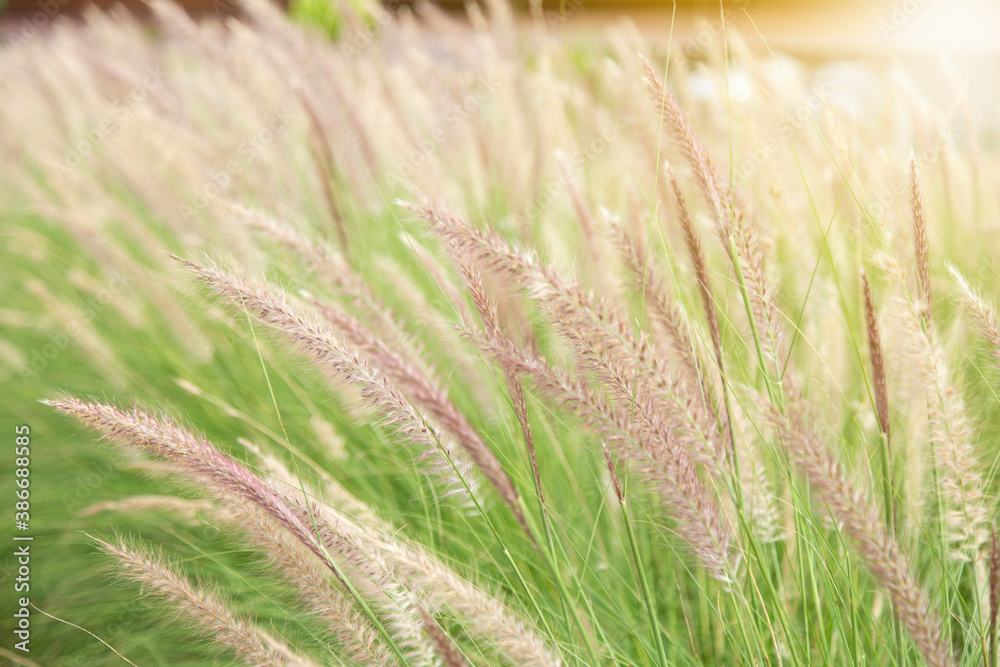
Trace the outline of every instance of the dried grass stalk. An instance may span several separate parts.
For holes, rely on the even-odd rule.
[[[911,210],[913,221],[913,236],[918,292],[920,298],[919,311],[925,326],[930,323],[931,294],[929,260],[929,245],[924,202],[919,182],[915,158],[911,157],[909,170],[911,202]]]
[[[337,641],[339,651],[355,664],[376,665],[393,665],[398,664],[362,611],[341,586],[333,584],[329,574],[308,550],[268,519],[267,515],[251,506],[245,506],[239,509],[239,519],[234,524],[247,536],[249,544],[267,553],[267,568],[280,576],[297,592],[302,603],[317,618],[324,622]]]
[[[879,325],[873,292],[867,276],[863,270],[861,275],[865,309],[866,331],[869,344],[869,355],[872,374],[875,408],[880,431],[884,440],[884,448],[882,452],[884,483],[888,485],[885,492],[887,505],[887,519],[893,527],[897,526],[894,474],[893,468],[888,393],[885,364]]]
[[[698,235],[695,229],[684,197],[672,168],[667,164],[666,169],[670,181],[679,220],[689,258],[695,271],[699,295],[708,326],[716,364],[724,397],[728,396],[720,325],[705,255]],[[735,456],[732,418],[729,412],[728,401],[725,397],[718,406],[719,415],[727,450],[731,456]]]
[[[308,497],[319,499],[312,509],[323,524],[337,526],[340,531],[353,535],[370,553],[377,554],[385,571],[389,571],[418,596],[419,603],[431,611],[444,606],[464,620],[466,632],[497,647],[515,664],[530,667],[549,667],[559,664],[559,660],[530,627],[502,602],[498,595],[484,590],[461,576],[419,546],[403,540],[394,528],[378,519],[370,509],[333,482],[327,482],[322,494],[303,484],[276,458],[263,454],[260,459],[267,472],[293,492],[300,493],[303,488]]]
[[[466,256],[468,262],[474,262],[528,289],[541,303],[562,334],[571,341],[587,362],[606,380],[606,384],[622,400],[635,389],[649,399],[652,415],[672,423],[671,430],[679,434],[694,460],[707,466],[713,474],[719,474],[723,464],[714,445],[717,423],[707,410],[699,389],[693,391],[667,368],[665,361],[650,345],[646,336],[635,336],[628,319],[615,304],[597,300],[577,284],[565,281],[553,268],[539,266],[533,257],[518,250],[492,232],[475,229],[440,206],[425,203],[409,207],[431,223],[434,230]]]
[[[480,274],[455,246],[451,246],[451,252],[453,261],[458,269],[472,300],[483,326],[483,335],[499,344],[508,339],[502,328],[496,305],[488,296]],[[520,427],[534,475],[537,493],[544,513],[545,503],[540,474],[522,385],[515,369],[508,366],[501,367],[510,398]],[[467,322],[466,327],[472,327],[471,322]]]
[[[337,323],[342,334],[347,334],[349,340],[343,341],[317,322],[297,313],[280,295],[218,270],[179,260],[215,292],[235,306],[244,307],[311,358],[316,365],[334,378],[360,385],[364,399],[383,414],[385,423],[404,436],[404,440],[419,447],[425,454],[442,450],[448,460],[442,467],[446,471],[457,461],[457,475],[464,477],[467,471],[461,467],[461,459],[447,449],[411,402],[425,408],[435,420],[454,435],[457,442],[495,487],[518,519],[523,523],[517,491],[494,454],[442,391],[415,366],[403,359],[356,321],[327,306],[323,311],[328,319]],[[460,479],[451,481],[454,489],[464,488],[465,484]],[[358,347],[362,347],[369,361],[359,355]]]
[[[687,118],[648,60],[640,56],[653,102],[658,113],[666,124],[675,144],[687,161],[708,204],[717,235],[737,275],[741,275],[746,284],[754,324],[766,344],[761,351],[776,364],[782,357],[781,351],[782,317],[777,306],[777,292],[765,269],[765,255],[758,225],[750,214],[749,208],[741,193],[732,189],[715,166],[707,150],[703,148]]]
[[[557,370],[531,353],[517,348],[508,342],[491,340],[472,330],[467,334],[490,357],[530,378],[534,386],[551,402],[575,414],[599,435],[636,459],[665,496],[670,513],[679,520],[679,533],[692,549],[711,576],[723,581],[732,581],[733,569],[729,551],[732,534],[723,520],[719,501],[705,486],[696,473],[685,446],[657,415],[646,395],[632,396],[632,376],[613,378],[616,388],[621,394],[620,400],[612,404],[580,380]],[[616,369],[608,368],[609,375],[616,374]]]
[[[888,394],[886,377],[885,362],[882,348],[880,331],[874,297],[869,279],[866,274],[862,271],[862,280],[866,325],[866,332],[869,344],[869,351],[873,380],[873,389],[875,397],[876,414],[881,432],[890,439],[890,428]]]
[[[835,460],[801,412],[794,412],[789,416],[773,415],[777,437],[795,464],[801,469],[820,500],[827,506],[847,537],[851,540],[875,579],[886,588],[896,613],[930,666],[943,667],[955,664],[949,649],[941,634],[941,621],[930,607],[928,596],[916,579],[898,543],[887,530],[877,511],[865,493],[859,490],[849,481],[840,464]]]
[[[211,639],[221,648],[237,655],[246,665],[254,667],[268,665],[295,667],[305,667],[315,665],[312,661],[297,655],[282,642],[256,627],[251,621],[232,611],[232,603],[220,595],[192,584],[163,558],[123,539],[119,539],[115,544],[96,540],[103,551],[115,558],[119,568],[118,573],[142,584],[146,595],[161,599],[178,612],[200,634]]]
[[[936,472],[944,513],[939,519],[942,523],[948,540],[950,557],[962,561],[975,560],[979,550],[987,539],[987,511],[983,488],[981,465],[976,452],[964,400],[954,383],[936,327],[931,323],[916,334],[923,347],[927,375],[929,432],[933,451],[933,462]]]
[[[426,611],[420,607],[419,611],[422,623],[425,631],[433,643],[442,662],[445,667],[468,667],[468,664],[452,640]]]
[[[947,269],[959,288],[961,297],[973,319],[980,334],[989,345],[988,351],[996,364],[1000,365],[1000,329],[995,309],[986,302],[979,290],[968,281],[954,265],[947,263]]]

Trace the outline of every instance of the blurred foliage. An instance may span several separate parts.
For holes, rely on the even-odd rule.
[[[331,38],[336,39],[341,33],[343,26],[343,12],[337,4],[331,0],[291,0],[289,7],[289,13],[292,18],[301,22],[314,24],[328,34]]]

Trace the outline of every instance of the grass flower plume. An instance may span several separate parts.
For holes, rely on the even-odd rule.
[[[952,136],[949,123],[894,73],[875,93],[803,104],[801,93],[830,73],[787,62],[725,30],[706,51],[660,50],[623,23],[580,46],[551,32],[542,10],[525,25],[503,0],[470,5],[463,20],[423,3],[391,13],[372,2],[336,2],[334,29],[292,21],[265,1],[246,0],[232,17],[194,21],[173,4],[154,2],[155,25],[98,12],[0,53],[0,165],[5,303],[0,309],[0,372],[37,436],[30,502],[67,555],[38,554],[38,598],[74,626],[51,625],[52,643],[91,664],[115,664],[105,646],[139,664],[546,666],[741,664],[770,665],[996,665],[1000,555],[996,530],[1000,350],[993,257],[1000,209],[988,192],[1000,177],[987,145],[971,151],[975,127],[927,160],[927,137]],[[99,563],[109,564],[126,586],[106,590]],[[97,446],[79,424],[100,432],[113,447]]]

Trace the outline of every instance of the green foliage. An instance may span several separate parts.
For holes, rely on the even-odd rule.
[[[339,4],[334,0],[291,0],[289,8],[289,15],[296,20],[314,25],[334,39],[338,38],[344,26],[343,21],[344,17]]]
[[[266,478],[268,453],[295,473],[290,497],[340,487],[384,523],[389,543],[419,547],[443,566],[500,601],[567,665],[782,664],[919,665],[925,660],[887,591],[897,573],[879,569],[857,521],[867,503],[876,521],[860,524],[872,533],[897,535],[900,553],[944,638],[941,643],[962,666],[982,664],[988,650],[987,546],[962,547],[947,532],[971,527],[946,512],[959,506],[941,479],[953,464],[934,453],[961,440],[975,455],[963,471],[978,479],[984,531],[996,514],[997,348],[970,326],[968,300],[943,267],[946,258],[996,300],[995,269],[987,260],[999,240],[980,233],[968,208],[996,219],[995,167],[950,144],[941,160],[927,162],[919,181],[924,186],[931,243],[932,304],[919,303],[911,237],[915,234],[906,183],[909,143],[899,136],[924,107],[896,111],[889,128],[824,105],[798,121],[797,84],[752,61],[756,78],[746,101],[704,91],[731,91],[725,69],[670,75],[669,82],[718,165],[731,163],[706,190],[734,181],[755,206],[745,220],[728,195],[717,205],[699,187],[699,153],[681,145],[675,117],[662,126],[627,37],[570,47],[495,42],[493,32],[459,33],[458,41],[399,32],[360,58],[345,57],[338,44],[307,44],[305,55],[269,31],[225,42],[227,59],[191,58],[192,44],[214,54],[219,42],[209,26],[171,25],[152,43],[138,26],[119,26],[81,65],[78,50],[92,43],[92,34],[68,32],[44,57],[0,63],[30,69],[9,81],[23,114],[0,104],[2,143],[14,156],[0,165],[0,434],[32,426],[33,659],[57,667],[122,664],[98,637],[137,665],[237,664],[230,654],[213,653],[212,638],[174,620],[170,604],[138,597],[138,585],[109,582],[118,569],[90,538],[113,540],[116,532],[159,546],[189,579],[223,590],[233,611],[251,619],[319,664],[351,664],[330,628],[221,510],[234,507],[205,499],[205,484],[190,483],[155,459],[102,441],[40,402],[65,394],[122,406],[146,406],[203,435],[219,449]],[[209,291],[166,255],[220,265],[309,313],[314,299],[337,306],[427,371],[508,475],[526,524],[474,467],[461,481],[476,486],[475,500],[452,492],[453,472],[439,470],[397,432],[357,382],[333,381],[297,350],[295,336],[271,329],[243,298],[228,301]],[[472,257],[513,348],[592,392],[554,401],[536,375],[522,367],[526,425],[502,362],[476,337],[487,318],[450,252]],[[670,465],[682,456],[697,457],[684,488],[702,485],[732,538],[723,567],[729,579],[714,578],[692,538]],[[864,268],[873,288],[887,359],[892,448],[887,466],[860,274]],[[434,619],[472,665],[509,664],[466,612],[427,604]],[[690,256],[664,161],[671,161],[704,251],[711,288],[709,311]],[[496,244],[480,256],[467,248],[472,232],[443,232],[421,194],[448,201]],[[315,0],[293,3],[292,14],[344,39],[341,5]],[[426,399],[365,346],[341,340],[424,415]],[[360,594],[396,641],[401,620],[374,577]],[[130,89],[120,64],[169,70],[158,87]],[[625,438],[651,404],[663,411],[665,434]],[[724,441],[724,403],[734,419],[735,458],[720,463],[706,453]],[[141,505],[130,498],[168,496],[199,502],[191,512]],[[599,428],[586,411],[588,399],[612,406],[617,426]],[[368,311],[384,306],[408,333],[400,342]],[[0,543],[0,577],[9,595],[12,546]],[[290,242],[260,220],[261,211],[303,242]],[[620,497],[603,456],[606,445],[624,488]],[[717,358],[707,314],[717,313],[721,338]],[[439,416],[424,423],[433,438],[448,438]],[[634,273],[621,234],[640,246]],[[810,470],[808,439],[828,458]],[[12,499],[11,475],[0,475],[0,498]],[[525,437],[531,430],[543,503]],[[770,305],[780,334],[770,341],[766,316]],[[836,464],[852,494],[829,482]],[[358,519],[334,499],[315,502]],[[934,441],[943,423],[965,425]],[[898,527],[880,509],[898,504]],[[746,179],[736,173],[750,159],[756,165]],[[14,630],[13,618],[0,619],[0,634]],[[664,320],[671,302],[681,327]],[[698,360],[685,376],[684,353]]]

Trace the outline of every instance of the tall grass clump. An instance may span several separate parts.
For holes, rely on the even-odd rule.
[[[125,15],[98,14],[0,52],[0,205],[4,220],[0,362],[14,422],[32,426],[36,621],[43,664],[246,665],[618,665],[755,664],[995,665],[1000,568],[996,529],[1000,351],[993,258],[997,243],[996,165],[898,77],[885,77],[884,103],[849,94],[804,102],[820,74],[768,55],[765,42],[726,33],[697,57],[671,44],[649,44],[624,23],[601,38],[557,38],[538,12],[524,26],[501,0],[470,6],[466,21],[423,5],[391,15],[360,2],[335,4],[336,30],[290,23],[269,3],[245,0],[236,19],[195,22],[173,5],[155,2],[155,31]],[[730,95],[735,81],[750,82],[748,95]]]

